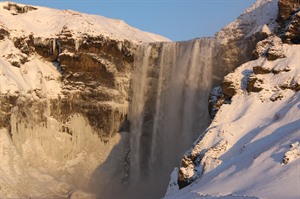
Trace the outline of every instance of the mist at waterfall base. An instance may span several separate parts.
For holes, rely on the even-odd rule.
[[[162,197],[166,191],[172,170],[176,167],[180,165],[180,160],[186,150],[190,147],[192,143],[208,125],[210,121],[207,105],[208,97],[214,81],[213,72],[213,61],[215,45],[214,39],[208,38],[203,38],[184,42],[170,43],[156,43],[139,46],[135,55],[134,71],[132,83],[132,96],[129,110],[130,132],[130,153],[129,194],[128,198],[158,198]]]

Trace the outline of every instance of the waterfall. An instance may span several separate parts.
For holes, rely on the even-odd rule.
[[[132,99],[132,103],[135,106],[131,106],[130,115],[130,119],[132,128],[131,129],[131,133],[135,136],[131,136],[131,151],[134,151],[134,153],[131,153],[131,161],[132,169],[136,172],[134,176],[137,180],[140,176],[140,170],[137,165],[141,165],[139,155],[140,147],[140,141],[142,134],[143,117],[144,105],[145,89],[147,77],[147,70],[149,58],[151,51],[151,46],[146,46],[144,50],[144,46],[141,46],[138,50],[136,56],[136,63],[141,63],[141,66],[135,65],[135,70],[136,74],[134,75],[133,82],[133,86],[134,96]]]
[[[203,38],[185,42],[161,43],[147,44],[139,47],[135,55],[134,71],[132,85],[132,96],[129,111],[129,119],[131,124],[130,137],[131,158],[130,163],[131,170],[130,175],[131,183],[153,182],[151,186],[153,190],[148,192],[153,193],[152,191],[162,187],[161,192],[155,197],[161,197],[168,183],[169,175],[174,167],[179,166],[181,157],[199,135],[209,125],[208,104],[208,96],[214,81],[213,77],[215,41],[211,38]]]

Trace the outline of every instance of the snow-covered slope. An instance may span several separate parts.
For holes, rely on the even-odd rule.
[[[199,157],[199,164],[195,167],[180,168],[189,176],[198,176],[195,182],[181,190],[172,192],[171,186],[166,198],[264,198],[281,199],[285,198],[296,199],[300,197],[300,116],[300,95],[299,91],[300,79],[300,45],[291,46],[283,44],[278,46],[284,52],[286,57],[271,61],[264,57],[244,64],[226,77],[235,83],[236,94],[232,98],[231,104],[223,104],[215,118],[203,137],[196,141],[192,150],[187,153]],[[247,83],[254,74],[258,80],[255,85],[260,88],[261,92],[247,92]],[[268,69],[262,75],[257,68]]]
[[[30,10],[26,13],[18,14],[14,8],[8,10],[3,8],[9,4],[8,2],[0,2],[0,24],[8,28],[12,37],[18,37],[34,33],[35,37],[53,38],[57,37],[65,27],[72,31],[74,37],[80,38],[85,34],[92,36],[102,35],[112,39],[123,40],[128,40],[138,42],[169,41],[169,40],[161,36],[139,30],[130,26],[121,20],[107,18],[105,17],[85,14],[69,10],[58,10],[37,6],[33,7],[37,10]],[[18,4],[20,6],[24,6],[26,5]]]
[[[34,90],[38,90],[43,96],[56,97],[61,91],[61,82],[60,84],[61,75],[58,71],[54,64],[50,62],[46,62],[35,56],[29,58],[28,56],[15,47],[12,41],[8,39],[4,39],[4,40],[0,42],[0,56],[1,54],[0,63],[0,92],[3,96],[5,94],[14,95],[21,94],[19,93],[26,94]],[[22,64],[18,67],[12,66],[12,65],[21,63],[23,59],[26,59],[26,63]]]
[[[231,23],[226,26],[220,31],[216,34],[216,38],[222,43],[226,43],[231,40],[238,38],[244,38],[250,37],[262,31],[266,32],[270,32],[270,30],[274,30],[276,26],[276,22],[275,21],[277,17],[278,9],[278,0],[257,0],[256,2],[241,14],[238,18]]]
[[[215,103],[217,109],[224,102],[211,124],[203,134],[195,141],[191,150],[187,151],[182,160],[180,168],[174,170],[168,191],[165,198],[180,198],[184,199],[191,198],[253,198],[284,199],[282,198],[296,199],[300,198],[300,111],[300,46],[283,43],[281,38],[277,37],[279,27],[275,20],[278,13],[277,1],[264,1],[258,0],[253,6],[248,9],[234,22],[225,27],[216,37],[225,43],[229,42],[242,30],[247,30],[251,36],[258,31],[264,33],[266,38],[257,43],[254,54],[257,59],[243,64],[225,77],[221,88],[214,90],[223,92],[223,96],[219,95],[219,100]],[[250,24],[250,25],[240,29],[241,24]],[[245,31],[241,31],[240,37],[244,38]],[[290,20],[280,23],[290,24]],[[178,191],[178,186],[185,187]],[[296,18],[290,16],[289,20]]]
[[[228,73],[237,67],[246,62],[252,59],[251,53],[255,48],[256,43],[261,40],[265,39],[266,35],[270,33],[277,26],[276,17],[277,17],[278,5],[277,7],[278,0],[257,0],[253,5],[246,10],[234,21],[223,28],[217,33],[215,37],[220,45],[219,61],[218,65],[223,66],[219,68],[221,69],[220,73],[225,70]],[[216,74],[219,71],[215,71]]]
[[[256,198],[281,199],[285,198],[294,199],[300,198],[300,110],[300,45],[283,43],[288,28],[284,28],[285,25],[295,24],[299,27],[299,21],[296,16],[299,11],[300,3],[295,1],[283,1],[271,0],[267,1],[259,0],[248,9],[235,21],[224,28],[216,35],[218,40],[222,43],[230,44],[235,38],[239,38],[243,41],[261,31],[265,39],[257,43],[253,55],[258,59],[241,64],[236,70],[225,77],[221,87],[215,89],[212,93],[218,100],[214,102],[214,108],[219,109],[213,121],[204,133],[195,141],[191,150],[187,151],[183,158],[179,169],[175,169],[171,176],[171,181],[165,198],[180,198],[184,199],[191,198]],[[279,12],[284,12],[286,21],[278,19],[280,27],[275,20]],[[300,35],[296,28],[293,33],[295,38]],[[286,5],[291,5],[290,11],[280,6]],[[182,188],[178,191],[178,186]]]

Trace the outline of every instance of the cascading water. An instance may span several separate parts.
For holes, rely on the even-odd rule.
[[[136,67],[135,70],[136,74],[133,81],[134,81],[133,88],[135,94],[132,99],[132,103],[135,106],[131,106],[131,112],[130,117],[135,119],[131,119],[131,127],[132,125],[131,131],[134,136],[131,136],[131,151],[139,152],[141,147],[140,145],[140,141],[142,134],[143,117],[144,99],[144,92],[146,84],[147,74],[147,70],[149,58],[151,51],[151,46],[146,46],[145,51],[142,46],[138,51],[138,53],[136,57],[137,63],[142,63],[142,67]],[[132,180],[137,180],[140,176],[140,170],[137,166],[141,164],[139,156],[139,153],[131,153],[131,160],[132,170],[136,171],[135,175],[133,176]]]
[[[131,124],[130,137],[131,158],[130,163],[130,183],[135,184],[143,184],[147,187],[142,195],[144,199],[148,194],[150,198],[156,198],[161,197],[166,189],[169,179],[169,175],[174,167],[179,165],[179,161],[183,154],[191,145],[196,138],[209,124],[209,118],[207,104],[209,93],[214,83],[213,73],[215,42],[211,37],[184,42],[152,44],[142,46],[138,49],[135,57],[134,74],[132,85],[132,96],[129,113],[129,119]],[[152,193],[150,195],[145,192]]]

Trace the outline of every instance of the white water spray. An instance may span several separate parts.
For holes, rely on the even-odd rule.
[[[151,44],[140,47],[137,52],[135,58],[135,70],[132,87],[132,98],[130,108],[129,119],[131,123],[131,137],[130,141],[131,151],[130,171],[131,182],[142,182],[153,181],[153,186],[151,192],[161,187],[165,188],[168,185],[169,175],[174,167],[179,166],[179,161],[186,149],[190,147],[193,141],[209,124],[209,118],[207,104],[209,93],[213,85],[213,60],[215,45],[214,39],[204,38],[185,42],[155,44]]]
[[[132,136],[130,141],[131,145],[131,151],[136,151],[133,153],[131,153],[131,160],[132,170],[136,171],[134,176],[136,181],[140,176],[140,171],[138,167],[141,163],[140,162],[139,153],[134,153],[140,151],[140,147],[139,140],[141,139],[142,131],[143,119],[144,103],[144,98],[145,92],[144,94],[147,78],[147,71],[149,58],[151,51],[151,46],[140,46],[138,50],[137,59],[137,63],[142,63],[142,66],[134,64],[134,70],[135,72],[133,80],[133,89],[134,93],[133,95],[132,102],[136,106],[131,106],[129,118],[131,122],[132,128],[132,133],[136,136]]]

